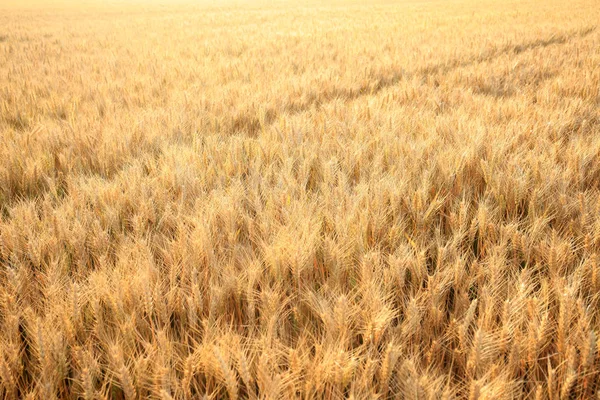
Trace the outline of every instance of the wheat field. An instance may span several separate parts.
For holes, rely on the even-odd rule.
[[[597,0],[555,1],[476,0],[322,1],[200,1],[1,0],[0,5],[0,397],[7,399],[583,399],[600,398],[600,6]]]

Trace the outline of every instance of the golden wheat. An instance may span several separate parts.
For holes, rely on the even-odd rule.
[[[600,9],[594,0],[557,1],[381,0],[367,4],[354,0],[201,3],[188,1],[56,2],[0,2],[0,394],[3,398],[166,399],[225,398],[585,399],[600,397],[600,50]]]

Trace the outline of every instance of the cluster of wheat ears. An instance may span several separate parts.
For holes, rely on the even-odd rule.
[[[590,399],[600,394],[600,9],[596,0],[555,1],[471,0],[329,1],[224,3],[88,2],[18,3],[0,3],[0,397],[8,399],[195,399],[341,399]]]

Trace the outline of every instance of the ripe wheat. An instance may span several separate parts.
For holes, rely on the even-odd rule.
[[[320,398],[491,399],[589,399],[600,394],[600,27],[600,8],[594,0],[555,1],[439,0],[290,2],[159,3],[134,0],[118,3],[28,0],[23,2],[0,3],[0,396],[8,399],[99,398],[230,399]]]

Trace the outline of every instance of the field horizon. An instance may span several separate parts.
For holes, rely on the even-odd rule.
[[[0,1],[0,397],[8,399],[518,399],[600,399],[600,9],[598,1],[400,0],[253,1],[144,1]]]

